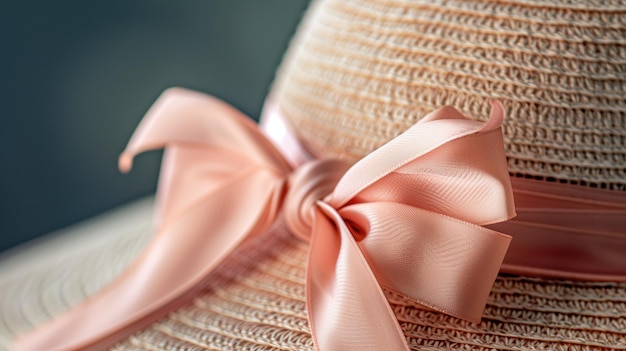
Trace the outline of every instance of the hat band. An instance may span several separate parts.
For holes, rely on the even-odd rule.
[[[491,228],[513,236],[512,242],[503,264],[501,271],[509,273],[581,280],[606,281],[626,281],[626,193],[527,179],[511,178],[518,217],[506,222],[490,225]]]
[[[544,182],[531,179],[525,179],[512,176],[511,181],[513,188],[517,217],[505,222],[489,225],[492,229],[511,235],[513,239],[500,270],[504,273],[581,280],[606,281],[626,281],[626,193],[553,182]],[[264,106],[261,122],[261,127],[292,164],[297,165],[314,158],[304,147],[275,102],[269,97]]]

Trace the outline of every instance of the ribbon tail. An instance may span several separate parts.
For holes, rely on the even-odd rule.
[[[352,234],[336,211],[328,205],[319,201],[316,209],[307,270],[307,303],[309,310],[309,321],[316,349],[325,351],[338,350],[344,351],[383,350],[409,350],[404,334],[384,294]]]
[[[223,186],[183,213],[174,221],[165,223],[139,259],[117,280],[95,296],[48,323],[16,340],[15,345],[18,350],[72,350],[81,349],[98,350],[106,347],[158,318],[187,300],[201,287],[208,274],[246,238],[264,229],[271,215],[273,188],[266,184],[275,184],[275,177],[267,172],[250,172],[243,175],[237,180]]]

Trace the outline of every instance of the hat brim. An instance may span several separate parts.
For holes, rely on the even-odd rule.
[[[304,350],[313,348],[306,316],[304,289],[305,260],[309,245],[291,236],[280,225],[272,229],[270,239],[244,245],[208,281],[208,286],[189,303],[146,328],[128,337],[115,346],[114,350],[190,349],[281,349]],[[626,341],[626,283],[569,281],[508,275],[500,275],[494,285],[481,323],[474,324],[427,309],[403,296],[386,290],[387,296],[411,347],[415,349],[566,349],[623,348]],[[10,341],[15,335],[42,323],[92,294],[112,280],[129,264],[147,242],[151,232],[151,199],[145,199],[64,231],[33,245],[5,254],[0,263],[0,314],[0,346],[10,350]],[[250,263],[251,254],[259,258]]]

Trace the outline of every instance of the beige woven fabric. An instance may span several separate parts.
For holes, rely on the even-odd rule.
[[[282,109],[312,152],[317,155],[337,155],[350,160],[359,158],[403,131],[429,112],[443,105],[452,105],[478,120],[489,116],[489,98],[501,100],[509,113],[504,128],[506,148],[510,170],[513,174],[616,189],[626,190],[626,13],[626,2],[570,0],[547,1],[423,0],[322,0],[317,2],[291,46],[274,88],[274,95]]]
[[[305,261],[308,245],[278,230],[240,250],[223,269],[213,276],[212,286],[197,296],[193,302],[114,347],[115,351],[144,350],[312,350],[312,345],[306,316],[304,280]],[[448,350],[452,349],[481,350],[590,350],[626,349],[626,284],[608,283],[591,283],[538,279],[501,275],[496,281],[481,323],[474,324],[424,309],[406,298],[387,291],[388,297],[412,348],[416,350]]]
[[[0,351],[10,350],[11,340],[18,335],[48,320],[54,316],[83,301],[109,283],[129,265],[150,239],[152,232],[153,197],[139,200],[63,230],[52,233],[29,244],[18,247],[0,255]]]

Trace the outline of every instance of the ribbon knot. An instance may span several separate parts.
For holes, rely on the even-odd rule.
[[[289,229],[296,235],[305,241],[309,241],[311,235],[314,207],[318,201],[322,200],[332,192],[341,177],[350,166],[345,162],[337,159],[312,160],[299,167],[291,174],[289,181],[289,190],[286,196],[284,208],[285,216],[285,221]]]
[[[512,218],[514,209],[500,126],[505,114],[500,104],[495,102],[488,122],[471,121],[449,106],[434,111],[404,133],[351,166],[339,160],[312,161],[294,169],[252,121],[232,107],[215,98],[177,88],[164,93],[146,115],[120,159],[120,168],[129,170],[135,153],[166,146],[158,193],[158,233],[140,258],[114,283],[85,303],[18,341],[18,350],[59,350],[93,348],[112,341],[157,318],[201,287],[204,280],[244,239],[263,233],[283,213],[291,232],[310,243],[306,274],[306,301],[312,337],[317,350],[409,350],[406,339],[382,288],[393,290],[425,306],[470,321],[479,321],[487,298],[509,244],[510,237],[482,226]]]

